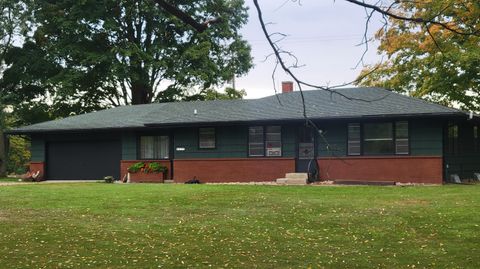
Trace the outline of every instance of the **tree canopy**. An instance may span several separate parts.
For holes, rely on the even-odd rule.
[[[381,42],[377,52],[386,56],[385,60],[362,71],[360,84],[364,85],[385,87],[403,93],[422,98],[445,105],[455,106],[464,109],[480,111],[480,33],[475,29],[480,29],[480,2],[473,0],[444,0],[440,1],[403,1],[397,7],[396,13],[418,18],[436,18],[446,26],[426,22],[421,23],[389,17],[390,26],[379,30],[375,37]]]
[[[155,0],[128,1],[124,0],[88,0],[82,1],[60,0],[46,0],[44,1],[20,2],[33,16],[29,17],[30,31],[23,33],[24,44],[8,48],[4,58],[7,67],[0,82],[2,94],[9,97],[7,102],[21,104],[18,106],[38,110],[59,117],[86,112],[112,106],[179,100],[205,94],[206,90],[222,84],[236,76],[245,74],[251,67],[250,47],[237,31],[247,22],[247,15],[243,0],[224,1],[220,0],[182,0],[175,3],[183,12],[200,21],[207,21],[212,18],[223,18],[201,33],[157,5]]]

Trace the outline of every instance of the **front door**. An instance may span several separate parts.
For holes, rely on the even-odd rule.
[[[298,148],[296,163],[296,172],[300,172],[305,173],[309,172],[309,166],[315,161],[316,157],[315,144],[315,140],[314,129],[310,127],[306,126],[301,126],[303,127],[299,128],[297,142],[298,140],[297,150]]]

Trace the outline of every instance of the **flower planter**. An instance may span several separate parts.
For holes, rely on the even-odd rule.
[[[137,183],[163,183],[165,178],[163,173],[150,173],[138,172],[136,173],[129,173],[130,177],[130,182]]]

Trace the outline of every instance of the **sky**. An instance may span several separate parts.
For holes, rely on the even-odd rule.
[[[279,32],[288,35],[280,44],[283,49],[292,52],[299,60],[300,65],[305,65],[293,71],[303,80],[318,85],[336,85],[355,80],[362,69],[361,65],[355,69],[365,49],[365,46],[358,46],[362,39],[365,28],[366,14],[363,8],[341,0],[304,0],[300,1],[284,0],[265,0],[259,1],[263,11],[264,19],[269,24],[267,29],[271,32]],[[273,58],[265,60],[266,56],[272,53],[272,51],[263,35],[255,8],[252,0],[245,0],[249,10],[249,21],[240,32],[251,45],[254,66],[247,75],[236,79],[236,89],[246,89],[247,94],[246,98],[258,98],[274,94],[272,75],[275,62]],[[364,58],[365,64],[373,64],[381,61],[381,56],[377,55],[376,44],[372,43],[368,52]],[[375,16],[369,27],[369,37],[373,37],[374,33],[382,26],[380,19]],[[282,70],[276,72],[276,85],[279,90],[282,81],[292,81]]]

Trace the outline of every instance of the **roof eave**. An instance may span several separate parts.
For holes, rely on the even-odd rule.
[[[181,127],[204,126],[235,125],[261,124],[272,123],[294,123],[304,121],[304,118],[283,118],[281,119],[267,119],[249,120],[227,121],[203,121],[184,123],[186,122],[158,123],[147,123],[142,126],[111,127],[99,128],[69,129],[39,129],[31,130],[25,129],[21,130],[17,129],[9,130],[3,132],[8,135],[27,135],[59,133],[69,133],[96,132],[133,130],[145,130],[145,128],[166,128]],[[366,119],[381,119],[404,118],[444,118],[453,117],[457,119],[462,118],[468,119],[468,113],[459,111],[457,112],[431,113],[394,114],[378,115],[344,116],[314,117],[309,117],[310,120],[319,121],[343,120]],[[473,120],[477,120],[480,121],[480,117],[478,115],[474,115]]]

